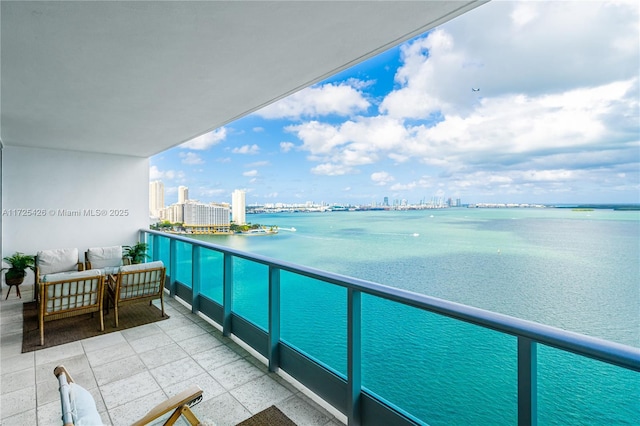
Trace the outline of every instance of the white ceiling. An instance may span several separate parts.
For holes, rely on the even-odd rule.
[[[0,138],[5,146],[26,146],[120,154],[148,157],[235,120],[276,100],[328,77],[484,3],[480,1],[176,1],[3,1],[1,5],[1,47]]]

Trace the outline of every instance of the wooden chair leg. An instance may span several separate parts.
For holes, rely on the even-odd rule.
[[[44,321],[42,317],[39,321],[40,335],[40,345],[43,346],[44,346]]]

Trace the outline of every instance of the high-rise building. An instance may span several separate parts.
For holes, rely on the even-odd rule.
[[[188,191],[188,187],[184,186],[179,186],[178,189],[178,204],[185,204],[188,199],[189,201]]]
[[[232,221],[238,225],[242,225],[246,223],[246,209],[245,198],[246,192],[242,190],[235,190],[232,194]]]
[[[164,200],[164,185],[162,181],[158,180],[149,183],[149,207],[150,215],[157,217],[159,217],[161,210],[165,207]]]
[[[229,215],[229,210],[228,205],[218,204],[214,203],[206,204],[193,201],[188,201],[182,206],[184,214],[184,227],[193,233],[228,232],[230,224]]]

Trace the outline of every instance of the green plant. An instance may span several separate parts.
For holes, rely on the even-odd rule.
[[[34,270],[35,266],[35,260],[34,256],[30,255],[26,255],[20,252],[17,252],[11,256],[4,257],[3,260],[12,266],[6,268],[2,268],[1,271],[7,271],[5,277],[6,280],[17,280],[22,281],[26,275],[26,269],[28,268]]]
[[[132,264],[137,264],[142,263],[149,257],[147,254],[148,244],[140,242],[132,246],[123,246],[124,252],[124,256],[129,258]]]

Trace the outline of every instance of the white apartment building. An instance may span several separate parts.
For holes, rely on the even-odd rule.
[[[184,223],[184,213],[183,215],[184,210],[182,204],[174,204],[169,206],[168,206],[161,210],[159,215],[160,219],[174,223]]]
[[[157,217],[160,217],[161,211],[165,207],[164,196],[165,191],[164,189],[164,185],[162,181],[157,180],[149,183],[149,207],[150,215]]]
[[[232,220],[235,224],[240,225],[246,224],[246,200],[245,202],[246,192],[243,190],[235,190],[232,194]]]
[[[178,206],[183,209],[183,225],[187,232],[196,233],[207,233],[228,232],[230,227],[230,214],[228,205],[211,203],[207,204],[192,201],[188,201],[184,204]]]
[[[185,204],[189,198],[188,191],[188,187],[184,186],[179,186],[178,189],[178,204]]]

